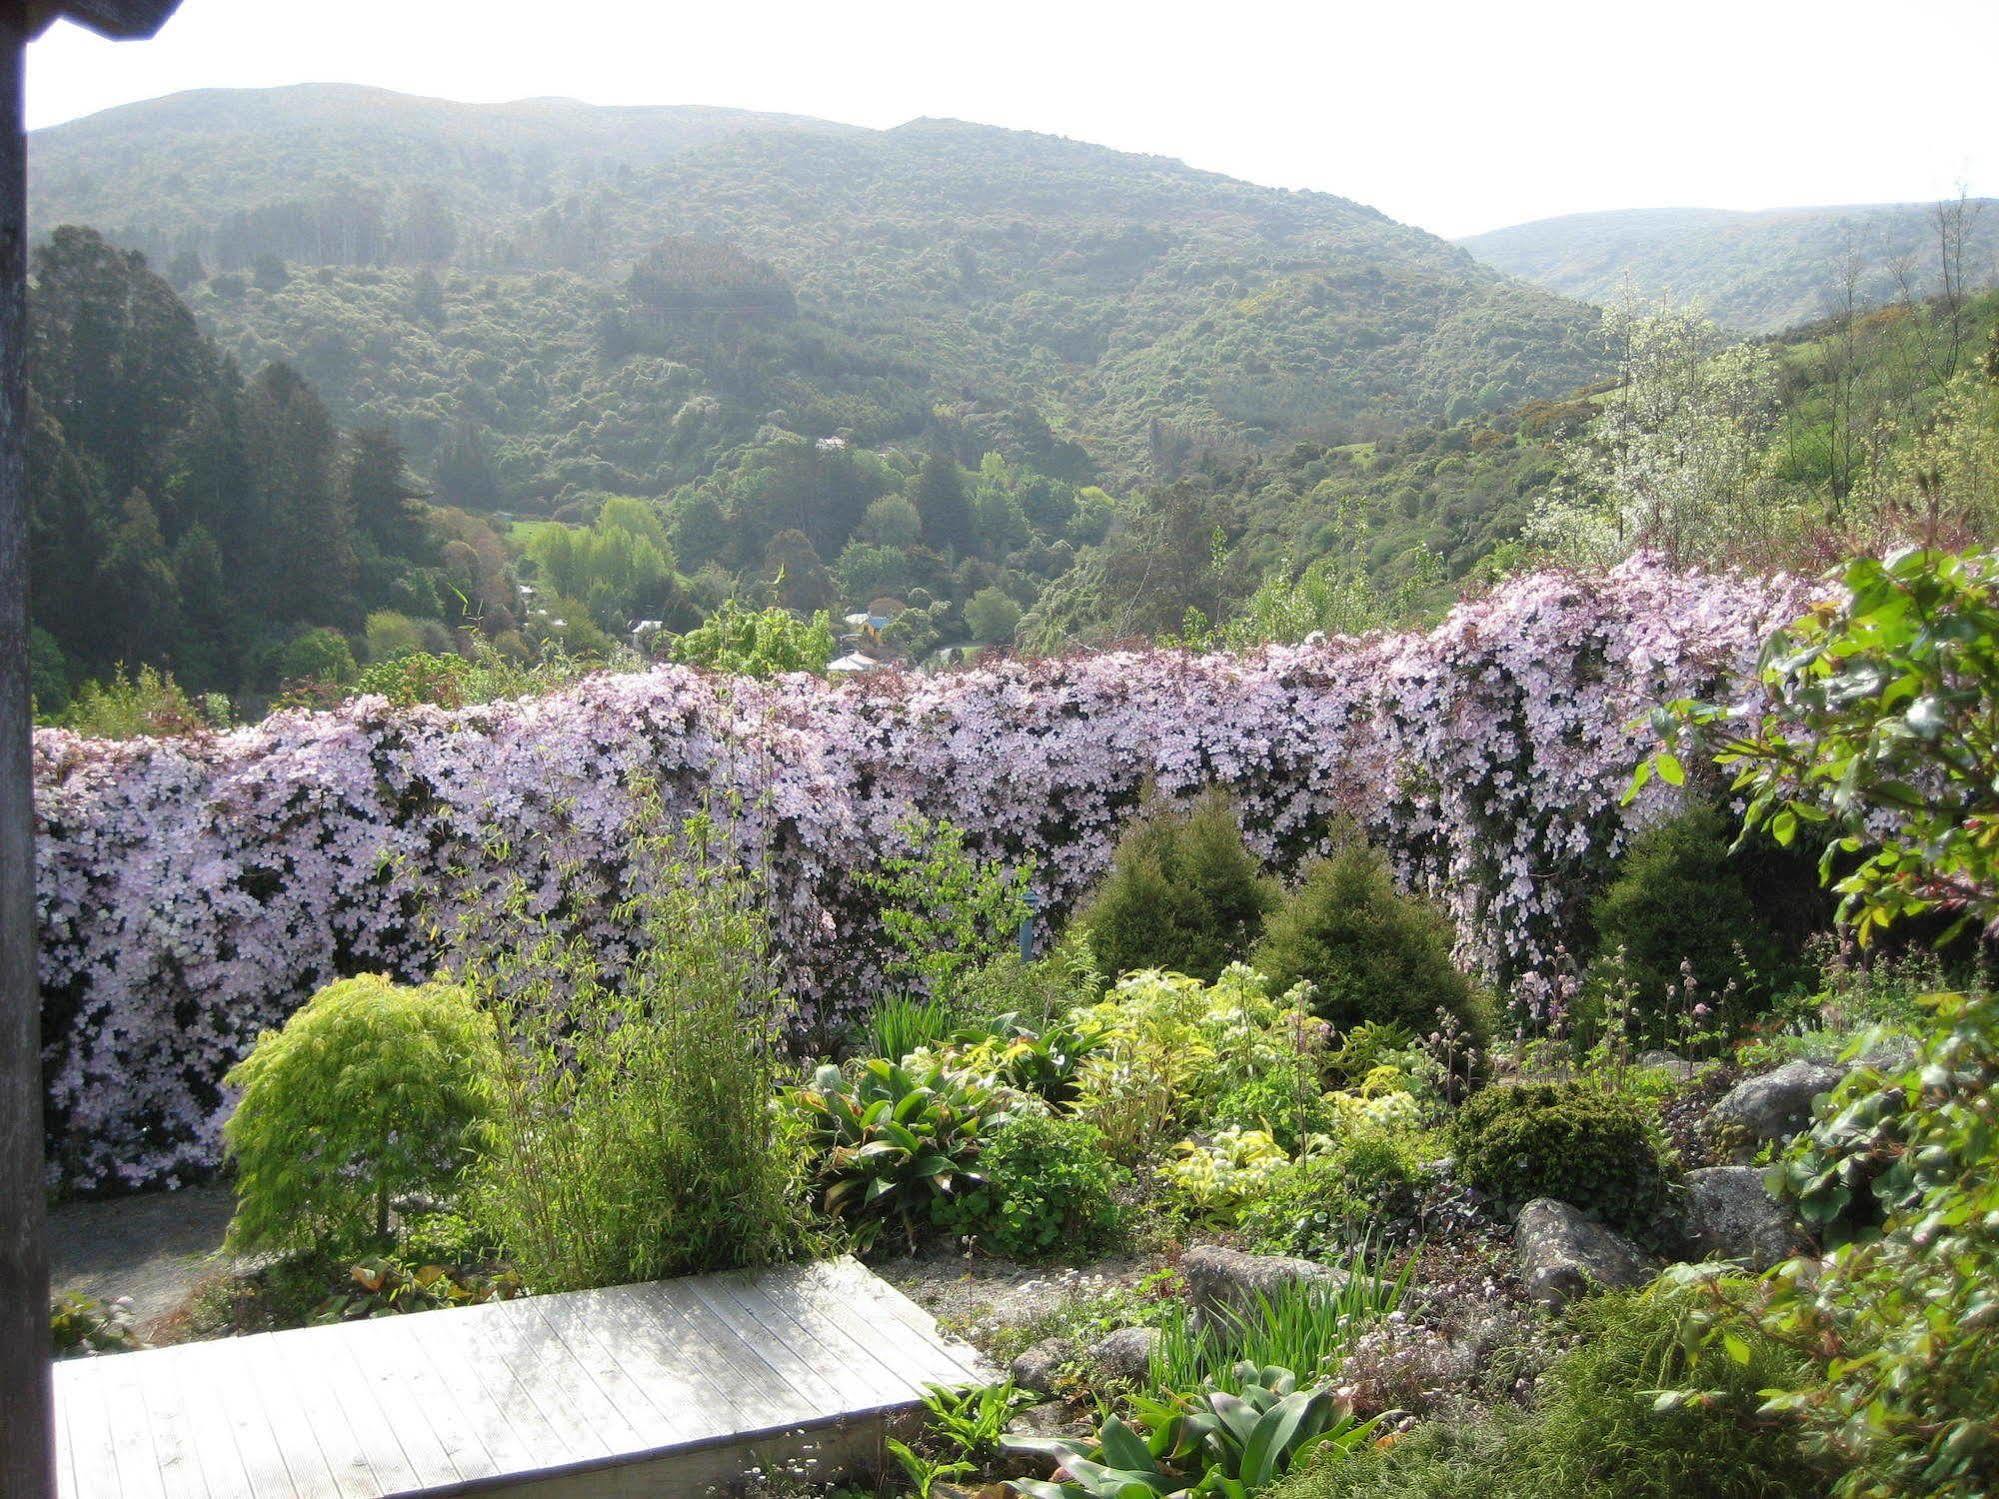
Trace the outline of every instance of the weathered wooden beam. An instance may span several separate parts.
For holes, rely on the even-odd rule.
[[[26,234],[23,60],[29,32],[19,5],[0,5],[0,1494],[36,1499],[54,1494],[43,1158],[41,1045],[35,950],[31,721],[27,608],[25,430]]]
[[[26,0],[27,35],[32,40],[57,19],[67,19],[105,36],[116,39],[141,39],[154,36],[177,7],[181,0]],[[20,5],[22,0],[8,0],[9,5]]]

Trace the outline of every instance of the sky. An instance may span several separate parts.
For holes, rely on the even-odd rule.
[[[187,0],[155,41],[111,44],[61,23],[29,50],[27,107],[31,127],[181,90],[340,80],[475,102],[555,95],[608,104],[708,104],[790,112],[883,128],[926,114],[1039,131],[1170,157],[1266,185],[1336,192],[1443,235],[1460,235],[1566,212],[1674,205],[1738,208],[1935,199],[1958,189],[1999,197],[1999,121],[1990,96],[1991,60],[1999,54],[1999,0],[1588,0],[1291,0],[954,4],[944,0],[747,0],[690,6],[658,0]]]

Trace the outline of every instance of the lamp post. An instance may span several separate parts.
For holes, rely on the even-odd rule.
[[[26,229],[23,64],[26,44],[59,17],[117,39],[153,36],[180,0],[0,0],[0,1494],[10,1499],[52,1499],[54,1492],[47,1251],[45,1231],[40,1014],[35,956],[32,751],[26,551]]]

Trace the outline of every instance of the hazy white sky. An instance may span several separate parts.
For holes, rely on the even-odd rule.
[[[1738,208],[1933,198],[1966,181],[1974,193],[1999,194],[1999,124],[1990,87],[1999,51],[1999,0],[1586,0],[1446,0],[1255,0],[954,4],[946,0],[724,0],[698,5],[642,0],[187,0],[155,42],[111,44],[61,25],[30,49],[28,111],[34,126],[185,88],[340,80],[473,101],[562,94],[600,103],[703,103],[788,111],[883,128],[920,115],[953,116],[1163,154],[1261,183],[1338,192],[1445,235],[1570,211],[1675,204]]]

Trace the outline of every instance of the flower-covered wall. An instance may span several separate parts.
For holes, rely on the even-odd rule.
[[[1631,721],[1655,700],[1747,683],[1762,635],[1797,610],[1794,584],[1676,573],[1639,559],[1602,578],[1532,575],[1457,609],[1433,632],[1272,648],[1244,656],[1120,652],[830,686],[810,677],[751,682],[675,668],[596,678],[553,696],[461,710],[393,709],[377,698],[205,738],[107,743],[46,729],[36,735],[41,948],[53,1171],[74,1190],[173,1182],[213,1166],[229,1102],[220,1079],[252,1041],[334,976],[374,968],[420,977],[436,962],[432,898],[455,870],[484,863],[522,876],[552,904],[582,869],[614,882],[635,779],[656,784],[670,813],[739,803],[739,844],[768,869],[776,922],[806,1020],[829,1027],[870,1003],[875,925],[856,875],[878,860],[912,810],[955,820],[990,857],[1033,860],[1045,908],[1058,917],[1095,880],[1147,781],[1176,796],[1218,782],[1234,792],[1258,848],[1288,869],[1348,818],[1393,853],[1406,880],[1447,903],[1466,959],[1502,980],[1533,966],[1647,806],[1618,806],[1639,746]],[[592,936],[615,949],[608,899],[596,904]]]

